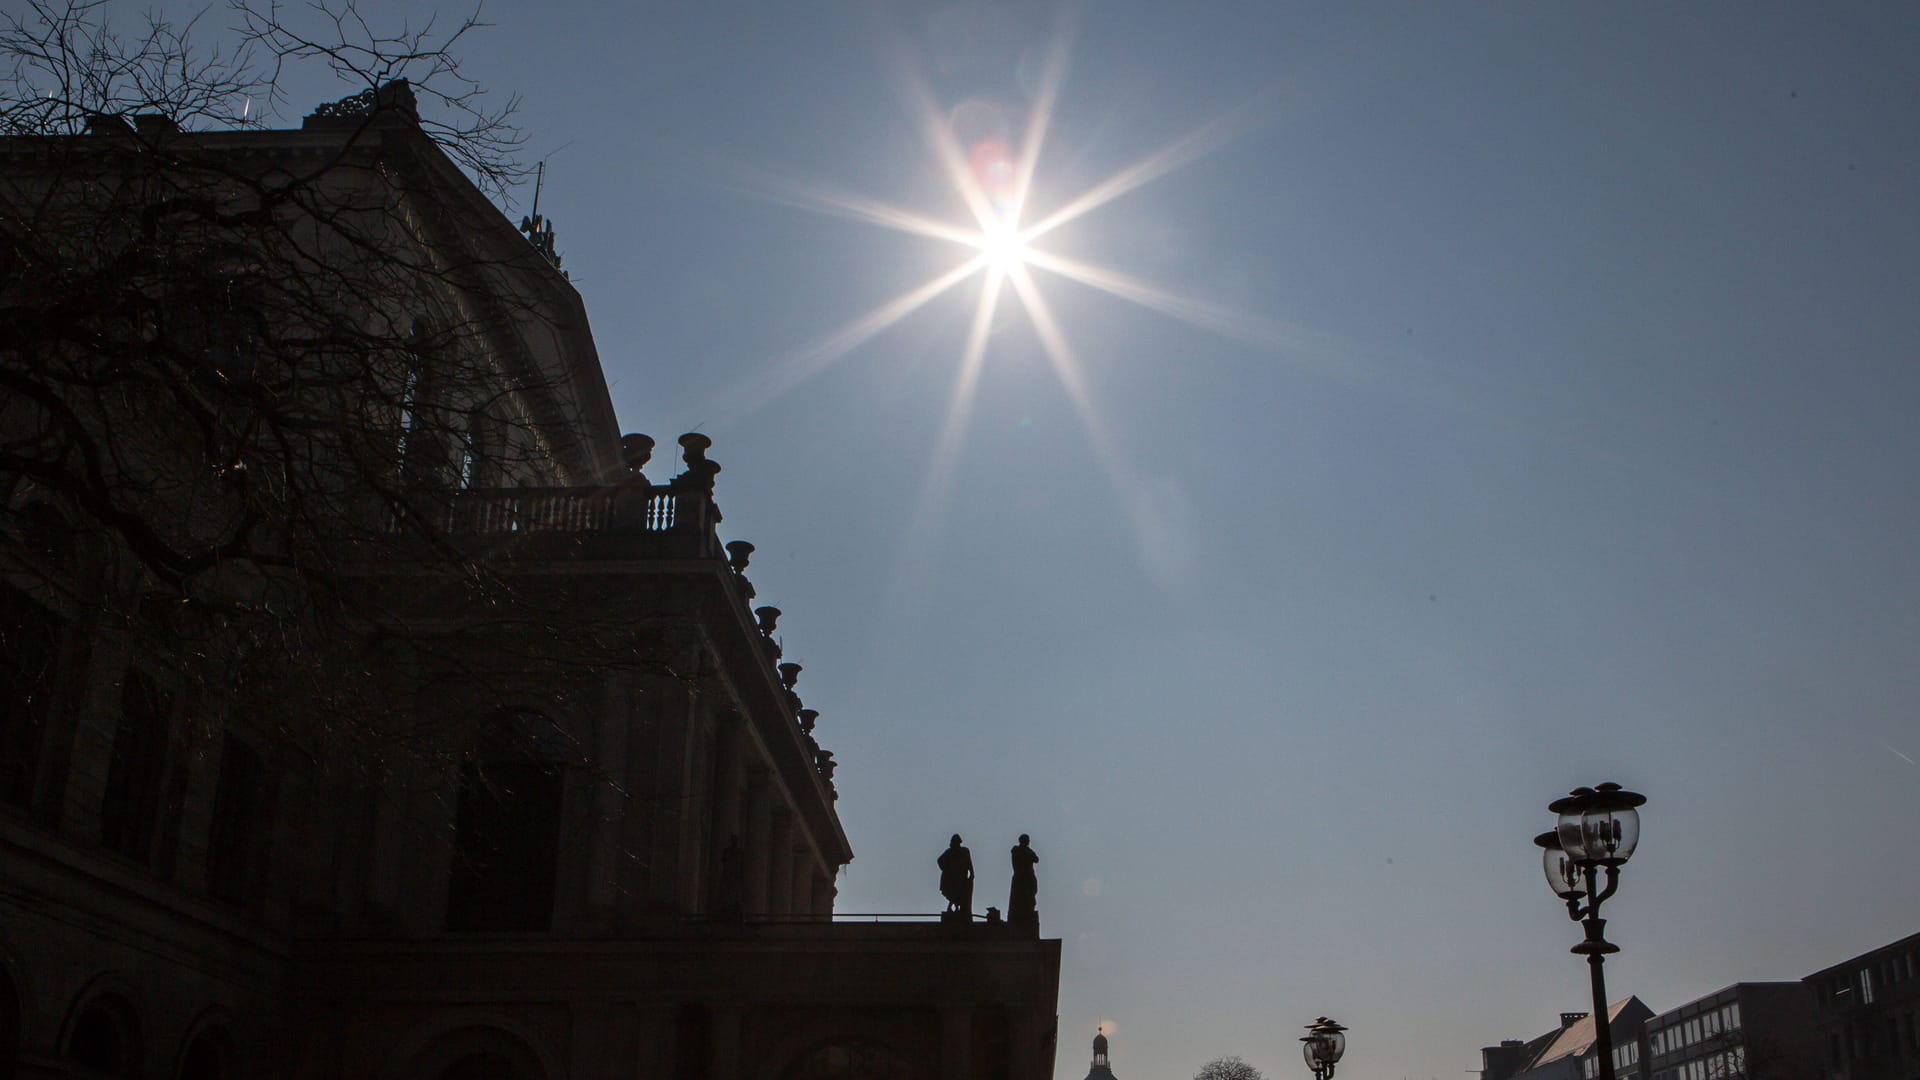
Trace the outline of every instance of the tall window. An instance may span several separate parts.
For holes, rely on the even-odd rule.
[[[262,829],[262,773],[259,756],[250,746],[228,734],[224,739],[214,801],[208,848],[207,889],[216,898],[237,904],[245,902],[252,869],[256,861],[257,841]]]
[[[463,414],[456,420],[456,487],[462,491],[471,490],[475,485],[479,459],[479,452],[475,427],[475,417],[471,414]]]
[[[34,782],[49,716],[59,625],[52,614],[17,589],[0,584],[0,711],[0,801],[24,808],[31,806]]]
[[[122,684],[122,708],[113,739],[107,781],[101,808],[101,841],[107,848],[145,863],[151,862],[161,808],[172,696],[158,687],[148,675],[130,668]]]
[[[550,928],[556,881],[566,749],[565,737],[548,718],[535,712],[519,712],[498,716],[483,725],[473,755],[462,767],[455,827],[455,848],[449,883],[448,928],[454,931],[540,931]]]
[[[410,360],[402,379],[397,400],[397,420],[396,459],[403,473],[407,466],[407,460],[417,421],[421,378],[421,373],[417,362]]]

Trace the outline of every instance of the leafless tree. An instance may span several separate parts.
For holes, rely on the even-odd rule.
[[[297,21],[276,1],[235,0],[227,9],[234,22],[224,37],[205,32],[206,11],[180,24],[150,13],[130,32],[112,20],[112,0],[29,0],[23,13],[0,16],[0,54],[8,63],[5,100],[0,102],[0,134],[36,136],[84,133],[98,116],[160,115],[188,129],[266,127],[289,105],[282,88],[289,70],[323,64],[349,94],[405,80],[429,106],[418,118],[419,127],[492,194],[501,194],[526,172],[517,156],[524,139],[512,121],[520,103],[512,96],[496,106],[483,87],[463,70],[457,49],[464,38],[485,26],[476,12],[449,26],[383,28],[368,20],[352,0],[322,0],[301,11]]]
[[[1238,1056],[1229,1056],[1208,1061],[1195,1075],[1194,1080],[1263,1080],[1263,1074]]]
[[[457,168],[480,192],[499,198],[522,173],[511,99],[498,107],[462,68],[454,49],[480,22],[381,30],[348,0],[326,0],[293,18],[277,4],[238,0],[227,32],[152,16],[123,32],[104,0],[30,0],[23,12],[0,17],[0,529],[0,572],[35,603],[100,634],[134,642],[180,694],[205,700],[204,715],[247,715],[280,745],[333,766],[383,772],[398,754],[447,754],[444,742],[396,699],[395,671],[457,706],[484,699],[501,669],[540,670],[561,686],[570,670],[627,662],[678,675],[669,634],[650,635],[648,617],[596,619],[578,596],[521,589],[510,561],[449,536],[450,507],[488,487],[596,485],[580,462],[607,457],[560,444],[576,431],[566,373],[526,343],[584,331],[584,313],[547,247],[466,236],[461,217],[488,205],[443,206]],[[317,64],[337,75],[345,96],[304,121],[320,137],[284,153],[237,152],[221,133],[277,127],[289,72]],[[402,580],[367,573],[399,557],[431,570]],[[650,621],[674,622],[664,602]],[[483,631],[493,652],[471,647]]]

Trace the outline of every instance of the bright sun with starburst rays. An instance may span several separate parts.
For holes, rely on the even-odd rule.
[[[1016,224],[1004,221],[997,221],[984,228],[975,242],[984,258],[988,270],[1002,274],[1006,274],[1025,263],[1026,243]]]
[[[1118,446],[1107,435],[1093,404],[1068,332],[1041,287],[1042,275],[1070,280],[1210,332],[1272,346],[1279,340],[1273,324],[1170,292],[1142,278],[1049,251],[1044,242],[1051,233],[1221,147],[1252,111],[1251,102],[1199,127],[1041,213],[1034,214],[1037,172],[1067,68],[1067,35],[1062,28],[1048,48],[1019,140],[970,134],[959,109],[943,110],[914,66],[902,62],[894,72],[925,143],[967,215],[957,222],[826,186],[784,187],[776,197],[798,206],[954,245],[957,260],[947,269],[908,288],[781,361],[764,382],[741,390],[762,403],[820,372],[939,297],[977,280],[978,288],[968,331],[959,349],[958,368],[923,499],[935,501],[958,454],[998,314],[1008,293],[1015,298],[1117,489],[1127,485]]]

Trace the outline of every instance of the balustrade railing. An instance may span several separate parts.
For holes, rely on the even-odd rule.
[[[705,496],[661,487],[642,492],[626,486],[599,488],[507,488],[466,490],[449,498],[438,516],[438,528],[450,535],[502,536],[532,533],[669,532],[698,528],[705,515],[698,512]]]

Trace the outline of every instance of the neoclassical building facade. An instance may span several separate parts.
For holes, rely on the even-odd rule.
[[[410,274],[433,268],[420,313],[382,311],[391,287],[327,302],[369,304],[351,323],[400,327],[388,397],[326,453],[369,456],[378,467],[319,490],[352,526],[307,549],[287,523],[266,531],[327,576],[220,568],[190,589],[160,586],[113,517],[50,469],[4,474],[9,540],[0,560],[0,1075],[25,1077],[754,1080],[1036,1080],[1051,1075],[1060,944],[1032,927],[969,921],[835,922],[836,878],[854,855],[836,809],[834,770],[777,633],[779,611],[756,601],[747,543],[724,543],[707,438],[683,435],[672,480],[649,481],[651,439],[620,434],[582,305],[534,223],[530,244],[421,131],[403,86],[321,110],[301,130],[186,133],[157,117],[105,118],[95,133],[0,144],[0,205],[16,220],[65,184],[90,193],[130,163],[193,161],[221,202],[314,175],[329,207],[376,220]],[[221,393],[257,388],[265,339],[220,334],[249,318],[239,301],[204,346]],[[78,429],[131,460],[185,453],[127,418],[79,411]],[[149,478],[138,503],[192,520],[224,505]],[[458,319],[462,378],[434,368],[433,335]],[[31,435],[62,402],[0,412],[0,433]],[[364,630],[301,661],[299,631]],[[294,637],[263,644],[243,618],[264,608]],[[266,259],[226,246],[236,281]],[[271,647],[283,649],[272,677],[251,675]]]

